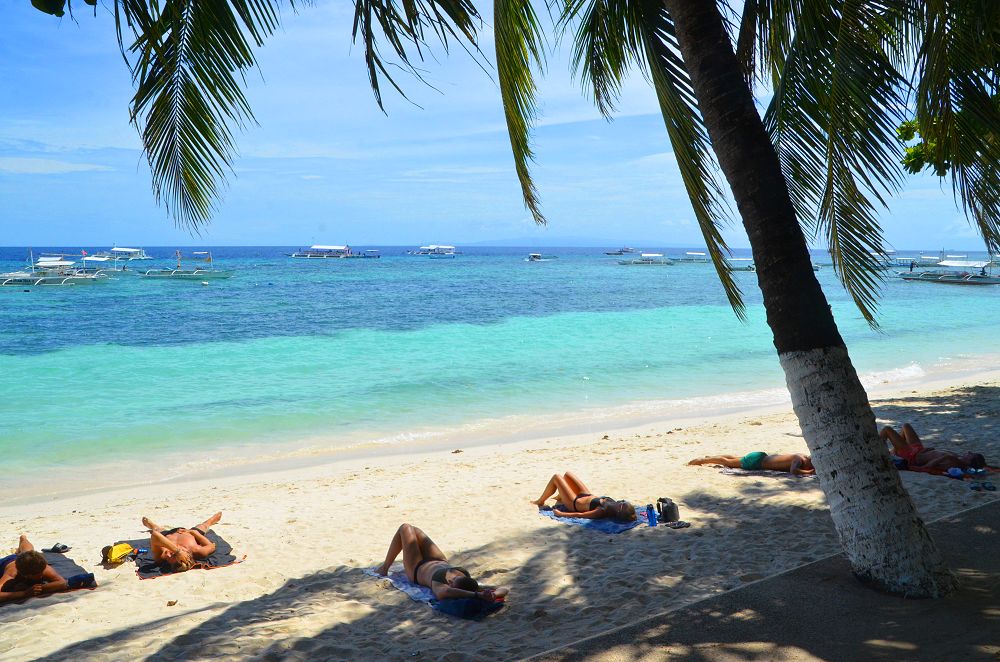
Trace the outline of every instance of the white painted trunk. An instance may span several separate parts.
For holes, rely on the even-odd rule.
[[[783,353],[779,355],[794,408],[828,502],[835,527],[854,572],[859,578],[885,590],[911,597],[938,597],[952,591],[956,582],[927,531],[891,462],[886,446],[878,437],[875,420],[865,391],[859,380],[845,348],[830,347],[819,349]]]

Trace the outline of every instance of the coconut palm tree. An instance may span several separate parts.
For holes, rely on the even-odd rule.
[[[857,575],[881,588],[917,597],[947,594],[954,582],[878,440],[873,413],[811,264],[805,234],[826,238],[838,275],[864,316],[874,325],[883,243],[876,212],[900,186],[902,146],[894,132],[913,106],[920,135],[934,151],[931,159],[953,182],[955,193],[992,250],[1000,245],[1000,173],[993,167],[999,155],[995,139],[1000,117],[992,100],[1000,81],[1000,2],[985,0],[547,0],[561,31],[574,31],[573,63],[601,112],[612,116],[624,76],[637,69],[651,80],[689,197],[721,282],[737,314],[743,316],[741,297],[724,260],[729,251],[718,228],[727,221],[726,187],[749,236],[769,324],[796,412],[844,547]],[[130,111],[144,141],[157,197],[163,196],[178,222],[195,227],[207,221],[233,155],[233,129],[253,119],[241,89],[241,75],[254,65],[253,50],[278,26],[280,0],[113,0],[120,45],[138,86]],[[461,46],[477,57],[480,15],[472,0],[355,0],[354,39],[360,43],[378,105],[384,81],[404,92],[391,73],[391,61],[419,77],[416,65],[431,41]],[[536,73],[543,64],[546,38],[531,0],[493,0],[497,76],[525,205],[539,223],[545,221],[530,173],[530,130],[535,113]],[[772,93],[763,117],[755,104],[755,85]],[[62,0],[32,0],[42,11],[63,12]]]

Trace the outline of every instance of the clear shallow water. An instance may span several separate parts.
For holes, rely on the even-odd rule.
[[[529,249],[470,249],[452,261],[402,255],[403,247],[384,247],[382,260],[289,260],[280,248],[214,248],[217,266],[237,271],[231,280],[210,283],[144,281],[130,275],[87,288],[0,289],[0,449],[8,475],[117,457],[142,459],[163,451],[205,450],[244,444],[278,444],[307,438],[328,449],[363,440],[390,440],[403,443],[482,420],[621,406],[644,401],[689,398],[780,387],[783,383],[752,273],[737,273],[748,302],[749,322],[741,325],[730,310],[709,264],[680,264],[669,267],[622,267],[596,249],[545,249],[561,258],[540,264],[522,261]],[[828,267],[818,272],[860,373],[917,374],[972,355],[996,353],[1000,287],[961,288],[888,280],[881,305],[883,332],[871,332],[848,300]],[[22,249],[0,249],[0,272],[18,268],[27,252]],[[147,248],[151,255],[170,256],[173,248]]]

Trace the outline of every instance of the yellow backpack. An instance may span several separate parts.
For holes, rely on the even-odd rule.
[[[130,544],[122,542],[113,545],[107,546],[102,549],[102,556],[104,563],[112,565],[117,565],[129,559],[136,551]]]

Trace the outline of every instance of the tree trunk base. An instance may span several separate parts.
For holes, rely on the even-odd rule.
[[[781,353],[780,358],[792,402],[844,549],[856,576],[865,583],[882,591],[913,598],[940,597],[952,591],[957,584],[926,529],[891,460],[884,442],[879,439],[875,421],[867,396],[850,361],[846,347],[831,347],[812,350]]]

